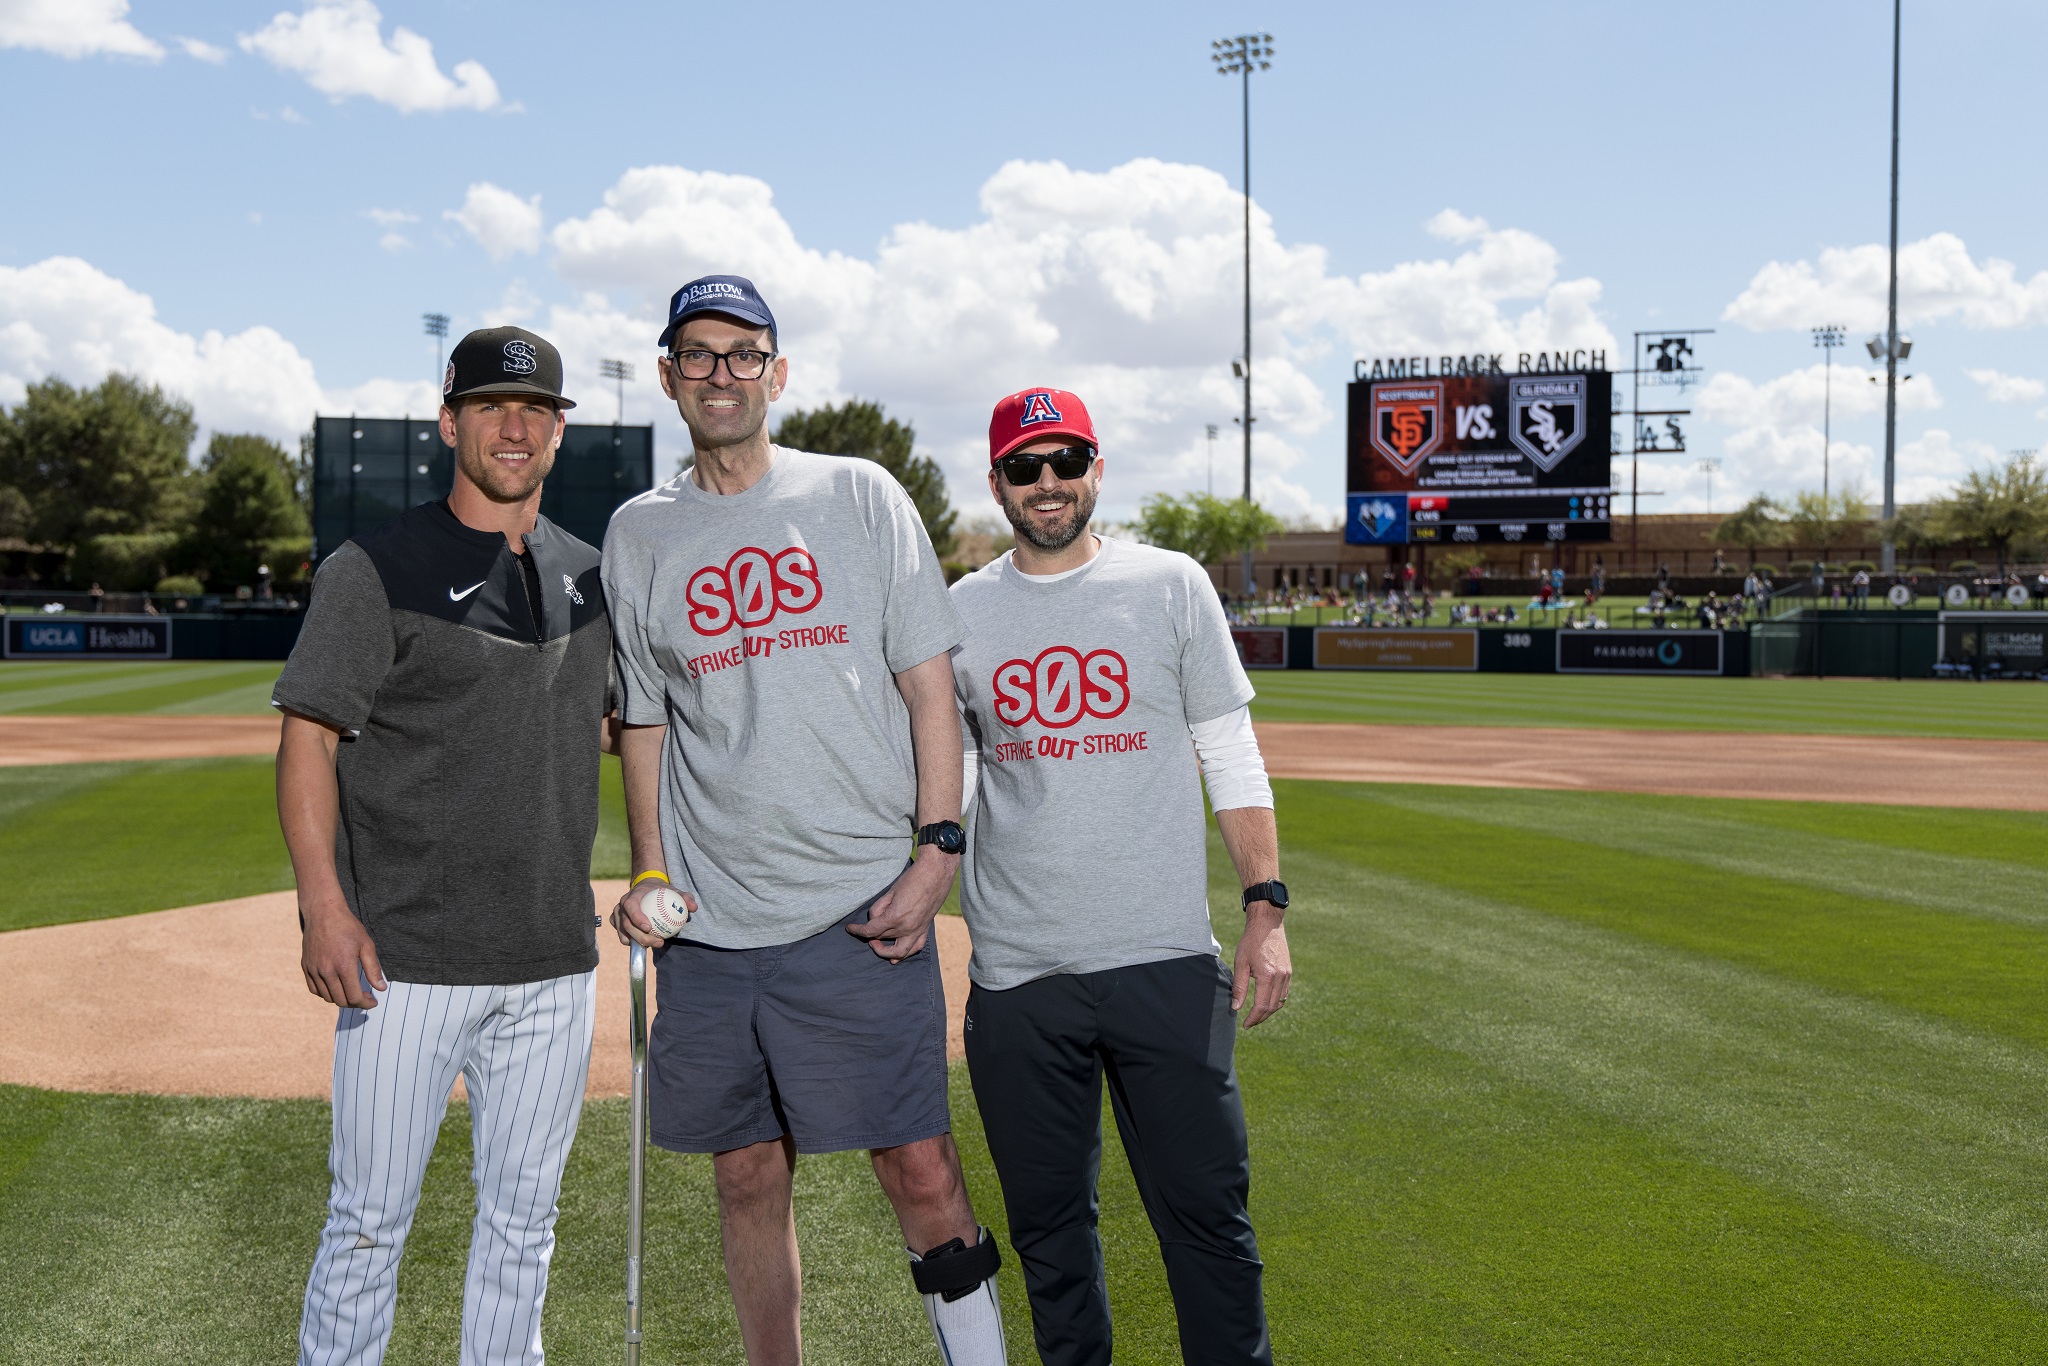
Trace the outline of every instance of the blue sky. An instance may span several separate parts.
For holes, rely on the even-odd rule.
[[[0,229],[0,404],[46,373],[92,383],[112,365],[185,393],[208,426],[290,434],[318,409],[423,410],[434,363],[418,314],[438,308],[464,327],[518,320],[558,340],[592,417],[613,409],[594,377],[600,354],[638,362],[627,418],[659,421],[664,466],[686,443],[650,381],[660,298],[692,274],[723,268],[755,274],[782,316],[798,404],[860,393],[913,420],[966,506],[980,506],[976,452],[993,398],[1029,383],[1066,384],[1091,399],[1111,457],[1110,512],[1128,512],[1145,492],[1204,486],[1203,423],[1222,422],[1217,487],[1232,487],[1230,358],[1238,349],[1238,87],[1209,70],[1209,39],[1254,28],[1274,33],[1279,57],[1253,84],[1262,496],[1284,511],[1328,515],[1341,504],[1343,387],[1353,356],[1620,340],[1639,327],[1714,326],[1690,452],[1652,466],[1658,511],[1707,506],[1699,455],[1721,459],[1713,500],[1818,485],[1820,382],[1806,328],[1841,321],[1852,329],[1835,375],[1834,467],[1875,492],[1883,422],[1860,343],[1882,312],[1891,8],[1879,0],[1665,8],[1614,4],[1032,6],[1028,20],[975,7],[781,5],[763,8],[329,0],[309,4],[0,0],[0,116],[12,132]],[[2048,257],[2033,78],[2048,32],[2042,6],[1907,4],[1901,241],[1911,245],[1906,324],[1917,342],[1901,422],[1901,492],[1911,498],[2041,438],[2048,412]]]

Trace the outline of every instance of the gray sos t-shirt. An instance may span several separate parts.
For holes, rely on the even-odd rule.
[[[787,944],[827,928],[891,884],[910,853],[917,787],[908,713],[892,675],[950,650],[965,634],[917,511],[899,484],[873,461],[777,449],[769,473],[742,494],[720,495],[700,490],[687,471],[617,510],[604,545],[603,578],[613,616],[623,720],[632,725],[667,724],[659,815],[670,877],[694,893],[701,905],[681,937],[720,948]]]
[[[1036,579],[1017,570],[1007,555],[959,581],[951,591],[968,625],[968,638],[952,655],[968,744],[979,751],[979,775],[963,872],[962,904],[973,938],[972,980],[987,989],[1005,989],[1054,973],[1086,973],[1218,950],[1208,918],[1204,810],[1199,769],[1189,727],[1236,711],[1253,697],[1215,592],[1201,566],[1179,553],[1103,536],[1098,556],[1070,576]]]

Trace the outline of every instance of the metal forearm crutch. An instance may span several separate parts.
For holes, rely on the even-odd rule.
[[[639,1366],[641,1359],[641,1273],[647,1116],[647,1089],[646,1066],[647,1027],[645,1005],[647,949],[636,942],[630,946],[629,966],[631,1005],[630,1039],[631,1065],[629,1180],[627,1223],[627,1311],[625,1341],[627,1366]]]

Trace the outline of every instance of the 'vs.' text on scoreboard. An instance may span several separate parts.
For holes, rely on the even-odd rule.
[[[1358,380],[1348,385],[1346,540],[1361,544],[1609,540],[1612,376],[1603,369],[1566,372],[1484,373]]]

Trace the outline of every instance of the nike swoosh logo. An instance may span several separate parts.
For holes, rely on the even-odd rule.
[[[459,592],[452,587],[449,590],[450,600],[459,602],[483,586],[484,581],[480,581],[470,587]]]

